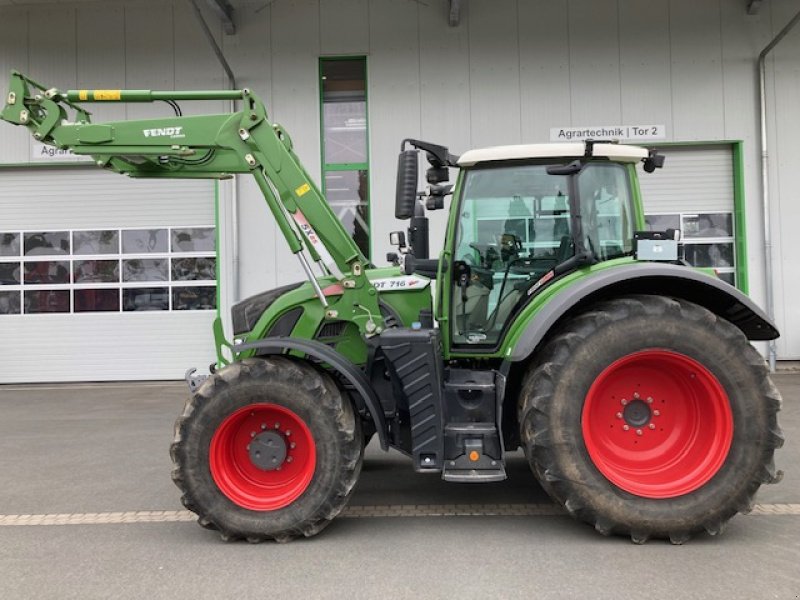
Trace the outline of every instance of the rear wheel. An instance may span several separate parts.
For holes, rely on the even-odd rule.
[[[224,539],[244,538],[253,543],[270,539],[285,541],[293,537],[314,535],[327,525],[344,507],[355,485],[361,468],[363,445],[360,423],[349,402],[329,377],[307,364],[278,356],[264,359],[247,359],[229,366],[210,377],[187,402],[184,413],[177,421],[171,453],[174,465],[173,480],[183,492],[182,501],[187,508],[198,514],[200,525],[219,530]]]
[[[716,535],[734,514],[751,508],[755,492],[762,483],[777,481],[772,455],[783,439],[776,418],[781,398],[769,378],[764,362],[738,329],[699,306],[684,301],[655,296],[638,296],[605,302],[571,320],[549,343],[523,382],[519,411],[523,444],[532,467],[545,489],[575,517],[592,524],[603,534],[628,534],[636,543],[652,537],[666,537],[678,544],[702,529]]]

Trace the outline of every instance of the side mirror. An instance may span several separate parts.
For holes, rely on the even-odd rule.
[[[404,150],[399,153],[397,174],[396,191],[395,218],[404,220],[409,219],[414,215],[414,211],[417,195],[418,171],[418,151],[414,150]]]

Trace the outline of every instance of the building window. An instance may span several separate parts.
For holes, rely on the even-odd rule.
[[[216,243],[214,227],[163,227],[142,229],[116,229],[61,231],[20,231],[0,232],[0,315],[47,313],[62,313],[209,310],[216,310]]]
[[[329,203],[364,254],[369,258],[370,252],[369,229],[369,184],[366,67],[366,57],[350,57],[346,58],[321,58],[320,63],[321,123],[323,178],[323,190]]]
[[[721,279],[732,285],[736,286],[736,274],[733,213],[727,212],[718,213],[697,213],[645,214],[647,230],[662,231],[669,229],[680,229],[682,233],[685,260],[694,267],[713,268]]]

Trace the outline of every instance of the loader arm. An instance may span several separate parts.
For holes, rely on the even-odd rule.
[[[375,290],[366,277],[367,259],[335,215],[319,189],[301,164],[293,149],[291,138],[279,125],[270,122],[263,102],[251,90],[196,91],[102,90],[60,90],[46,87],[13,70],[5,106],[0,115],[3,120],[27,127],[35,139],[79,155],[90,155],[100,167],[137,178],[203,178],[226,179],[235,174],[249,173],[253,176],[292,253],[297,255],[329,318],[354,322],[365,336],[379,333],[383,326]],[[242,101],[242,110],[233,113],[197,116],[184,116],[100,123],[92,123],[85,103],[149,103],[161,101],[173,104],[181,100],[204,101],[223,100]],[[314,277],[304,251],[328,273],[340,282],[345,291],[330,302]]]

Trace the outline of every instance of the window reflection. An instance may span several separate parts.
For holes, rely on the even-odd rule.
[[[216,262],[214,258],[182,258],[178,259],[172,259],[172,281],[206,280],[213,281],[216,277]]]
[[[24,284],[66,284],[70,282],[69,261],[26,261],[24,264]]]
[[[119,311],[119,289],[82,289],[74,291],[74,312],[94,312]]]
[[[24,253],[26,256],[45,255],[62,255],[70,253],[69,232],[33,232],[24,234]]]
[[[330,171],[325,173],[325,186],[327,199],[335,214],[342,222],[345,228],[352,236],[363,253],[369,256],[369,214],[368,191],[368,174],[366,170],[355,170],[353,171]]]
[[[37,313],[66,313],[70,312],[70,294],[68,290],[26,290],[24,293],[24,311],[26,314]]]
[[[112,283],[119,281],[119,262],[116,260],[77,260],[73,262],[73,277],[75,283],[108,282]]]
[[[20,263],[16,262],[11,262],[7,263],[0,263],[0,285],[17,285],[21,283],[20,276]]]
[[[4,232],[0,234],[0,256],[20,256],[20,234],[15,232]]]
[[[197,252],[211,252],[215,251],[215,232],[213,228],[187,228],[183,229],[172,229],[172,252],[188,252],[192,251]]]
[[[126,254],[155,253],[165,253],[168,251],[167,234],[167,229],[145,229],[141,230],[124,230],[122,240],[122,251]]]
[[[169,297],[168,288],[164,287],[158,288],[129,288],[123,289],[123,311],[142,311],[165,310],[169,310]]]
[[[73,232],[73,254],[78,255],[103,254],[115,254],[119,253],[119,232],[116,230],[100,230],[96,231],[79,231]]]
[[[168,281],[168,268],[167,270],[168,259],[164,258],[157,259],[129,259],[123,260],[123,265],[122,278],[124,282],[164,281]]]
[[[194,286],[192,287],[176,287],[172,289],[173,299],[173,310],[212,310],[216,308],[216,288],[211,286]]]
[[[0,315],[19,314],[20,312],[20,292],[16,291],[0,291]]]

